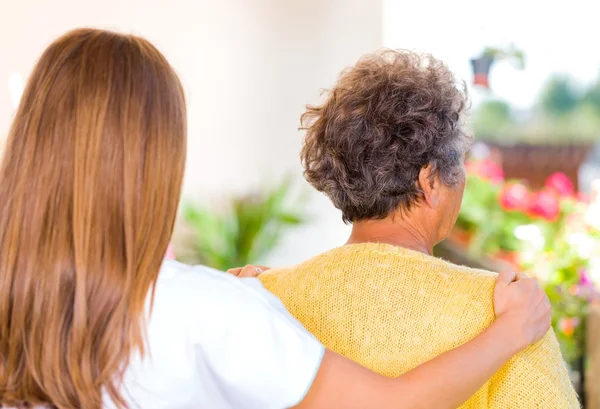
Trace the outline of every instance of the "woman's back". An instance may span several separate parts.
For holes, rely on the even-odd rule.
[[[468,341],[489,326],[494,319],[493,302],[493,290],[495,274],[454,265],[424,254],[385,244],[354,244],[333,250],[291,268],[270,271],[260,276],[265,287],[280,298],[290,312],[326,346],[384,375],[397,376],[442,353]],[[554,335],[550,332],[544,340],[518,355],[461,408],[577,408],[578,404]]]
[[[280,408],[295,405],[306,394],[305,386],[315,375],[315,364],[323,353],[322,346],[284,312],[280,302],[268,293],[255,279],[239,280],[230,275],[201,266],[193,267],[173,261],[165,261],[158,277],[151,312],[148,298],[147,354],[143,358],[137,353],[131,359],[123,380],[122,391],[132,409],[263,408]],[[103,408],[116,408],[107,396]],[[235,379],[248,372],[254,375],[252,379]],[[289,343],[295,343],[295,356],[290,355]],[[245,326],[239,323],[251,324],[254,331],[247,332]],[[279,378],[279,382],[271,382],[275,373]],[[299,338],[305,340],[298,345]],[[291,370],[282,372],[283,367]]]
[[[285,311],[280,301],[267,292],[256,279],[237,279],[231,275],[201,266],[193,267],[166,259],[162,266],[153,295],[149,293],[146,305],[147,326],[146,353],[143,357],[137,352],[131,357],[120,386],[120,391],[130,409],[223,409],[246,408],[278,409],[296,405],[306,394],[306,385],[310,385],[323,355],[323,347]],[[102,409],[116,409],[116,404],[105,394]],[[34,409],[49,409],[48,405],[37,405]],[[7,409],[22,409],[8,406],[0,406]]]

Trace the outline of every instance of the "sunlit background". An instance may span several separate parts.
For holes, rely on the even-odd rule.
[[[488,268],[525,268],[540,276],[555,304],[555,327],[582,394],[584,366],[600,353],[585,346],[598,338],[586,322],[600,279],[600,238],[593,226],[599,213],[593,181],[600,176],[600,154],[593,153],[600,131],[600,51],[598,47],[597,4],[592,0],[551,1],[531,0],[480,1],[304,0],[115,0],[93,1],[71,0],[2,0],[0,19],[0,136],[6,133],[25,80],[41,52],[53,39],[70,29],[87,25],[145,35],[166,55],[183,80],[189,104],[189,152],[181,214],[173,242],[176,255],[186,261],[206,263],[221,268],[249,262],[279,265],[294,263],[344,243],[349,231],[336,208],[304,182],[298,156],[302,140],[298,121],[305,105],[319,101],[321,90],[334,85],[337,74],[364,54],[382,47],[403,48],[430,53],[446,62],[458,78],[466,82],[472,101],[471,129],[480,140],[469,163],[469,185],[455,234],[439,251],[447,258]],[[495,57],[488,76],[474,71],[472,60],[487,56]],[[597,366],[589,366],[585,384],[600,384]],[[587,391],[588,408],[600,408],[596,391]],[[524,179],[516,187],[511,179]],[[499,223],[485,223],[493,216]]]

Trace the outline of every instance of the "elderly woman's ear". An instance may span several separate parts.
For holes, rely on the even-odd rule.
[[[423,194],[423,199],[427,205],[434,209],[437,208],[440,203],[439,190],[439,184],[440,182],[437,175],[432,175],[433,168],[430,164],[421,168],[418,179],[419,186]]]

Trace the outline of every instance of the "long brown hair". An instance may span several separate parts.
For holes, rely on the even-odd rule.
[[[100,409],[104,393],[120,407],[128,406],[120,388],[123,375],[132,354],[144,352],[146,310],[173,228],[180,194],[186,151],[186,117],[184,96],[180,82],[166,59],[153,45],[139,37],[92,29],[79,29],[66,34],[48,47],[33,70],[8,136],[0,171],[0,403],[11,406],[47,404],[63,409]]]

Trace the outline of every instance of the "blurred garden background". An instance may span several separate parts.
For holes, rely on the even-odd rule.
[[[364,54],[384,46],[427,52],[447,62],[458,78],[466,82],[472,101],[472,114],[467,124],[477,138],[468,161],[468,184],[458,222],[452,236],[436,249],[439,255],[453,261],[494,270],[515,269],[538,277],[555,306],[553,323],[575,383],[588,409],[600,409],[600,314],[598,305],[600,280],[600,50],[596,45],[597,23],[594,0],[573,0],[568,3],[536,0],[425,2],[382,0],[220,0],[106,0],[102,2],[83,0],[3,0],[0,16],[0,102],[0,130],[7,130],[23,85],[36,58],[51,40],[73,27],[91,26],[134,32],[148,37],[165,53],[182,78],[189,104],[189,151],[183,201],[173,245],[178,258],[223,269],[248,263],[279,265],[295,263],[344,243],[349,230],[331,204],[304,182],[298,156],[302,139],[298,120],[305,104],[319,101],[321,90],[334,84],[337,74]]]

